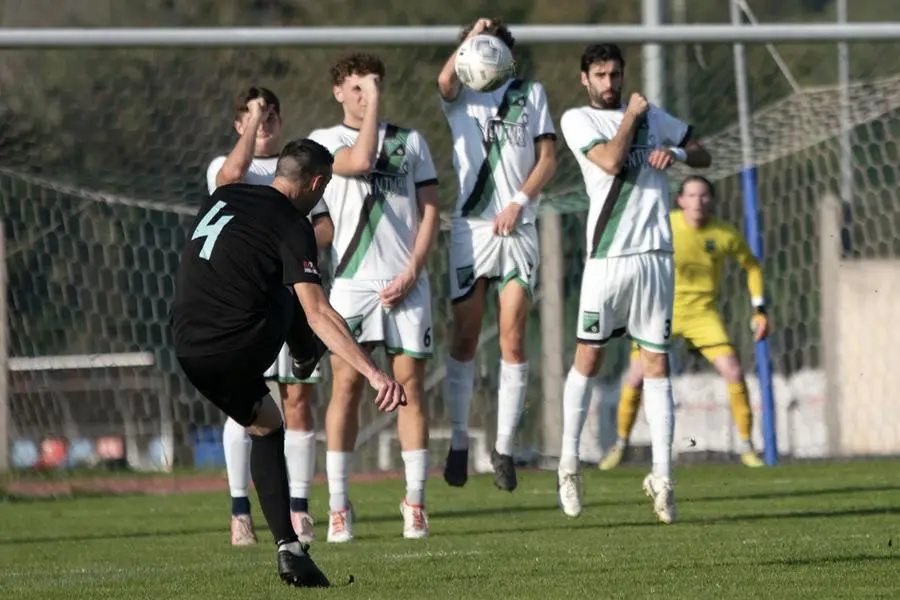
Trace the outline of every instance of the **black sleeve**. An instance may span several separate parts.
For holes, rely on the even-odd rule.
[[[311,226],[306,219],[298,219],[286,228],[281,229],[285,232],[280,242],[280,252],[283,264],[283,283],[288,286],[298,283],[310,283],[322,285],[318,264],[318,251],[316,245],[314,233]]]

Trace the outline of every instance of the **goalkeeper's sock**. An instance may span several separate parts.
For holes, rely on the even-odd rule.
[[[251,440],[246,429],[229,417],[225,423],[223,431],[223,443],[227,476],[232,502],[232,515],[246,515],[251,513],[249,494]]]
[[[634,388],[623,382],[621,390],[617,413],[617,422],[618,438],[621,440],[628,440],[632,432],[640,406],[642,394],[642,388]]]
[[[727,386],[730,404],[734,421],[736,426],[739,438],[748,445],[752,437],[752,427],[753,417],[751,408],[749,402],[749,395],[745,381],[735,383],[731,383]],[[752,450],[752,444],[748,450],[742,447],[742,451],[747,451]]]
[[[645,378],[644,383],[644,393],[645,411],[650,431],[653,468],[652,472],[655,477],[671,478],[671,452],[674,429],[674,402],[672,393],[671,380],[667,377],[661,378]]]

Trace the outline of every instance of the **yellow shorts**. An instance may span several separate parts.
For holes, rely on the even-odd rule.
[[[733,355],[735,352],[721,319],[717,311],[708,311],[685,313],[676,309],[673,314],[673,325],[672,338],[682,338],[694,349],[700,352],[706,359],[711,361],[722,356]],[[639,353],[639,346],[632,341],[632,355]]]

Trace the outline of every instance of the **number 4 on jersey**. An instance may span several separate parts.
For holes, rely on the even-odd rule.
[[[213,223],[210,223],[226,205],[226,202],[219,201],[211,208],[198,224],[193,233],[191,239],[206,238],[199,254],[201,258],[209,260],[218,237],[225,226],[233,217],[232,215],[227,216],[223,216]]]

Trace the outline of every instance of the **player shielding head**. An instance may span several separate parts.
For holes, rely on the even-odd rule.
[[[235,102],[234,119],[233,126],[239,136],[255,129],[256,133],[254,149],[256,156],[271,156],[278,153],[282,130],[282,122],[280,110],[280,101],[274,92],[264,87],[251,86],[239,94]]]
[[[401,504],[404,538],[425,538],[429,530],[424,491],[428,468],[428,425],[424,395],[425,363],[433,353],[431,298],[426,266],[439,224],[437,179],[428,144],[419,131],[382,119],[381,93],[386,70],[380,57],[367,52],[353,52],[340,56],[330,70],[332,94],[342,108],[342,122],[310,133],[334,154],[334,177],[320,206],[314,210],[313,219],[329,214],[334,226],[332,246],[334,277],[330,299],[336,311],[344,318],[359,342],[371,350],[383,346],[396,377],[403,382],[408,404],[397,415],[398,438],[405,469],[406,494]],[[359,374],[338,357],[332,356],[332,392],[326,416],[327,451],[326,456],[330,511],[327,541],[340,544],[353,540],[353,514],[349,497],[348,477],[359,426],[358,407],[361,389]]]
[[[677,159],[695,168],[710,166],[710,155],[690,138],[691,127],[650,102],[641,93],[632,93],[626,105],[622,100],[625,61],[620,48],[611,44],[591,44],[584,49],[579,62],[581,80],[590,103],[567,110],[560,120],[565,141],[580,168],[590,201],[585,238],[588,256],[582,277],[575,358],[567,377],[564,392],[563,439],[558,474],[560,505],[568,516],[576,517],[582,512],[579,442],[592,386],[603,360],[603,348],[612,338],[627,335],[638,343],[645,373],[644,390],[652,443],[653,469],[644,480],[644,491],[654,499],[654,508],[659,519],[667,524],[675,520],[671,456],[674,410],[667,354],[672,332],[672,309],[674,292],[672,227],[669,219],[670,203],[667,170]]]
[[[452,438],[443,476],[450,486],[464,486],[468,476],[468,418],[474,389],[475,359],[489,285],[496,285],[500,310],[499,324],[501,356],[496,444],[491,454],[495,486],[504,491],[515,491],[518,482],[513,458],[515,434],[523,411],[530,367],[526,350],[527,321],[541,259],[536,224],[540,194],[556,173],[556,134],[544,86],[537,80],[513,77],[494,90],[480,92],[464,86],[456,74],[456,48],[437,75],[441,106],[451,130],[458,189],[451,230],[450,273],[453,325],[444,396],[450,415]],[[493,35],[512,49],[516,42],[503,20],[482,18],[462,28],[460,43],[479,35]]]

